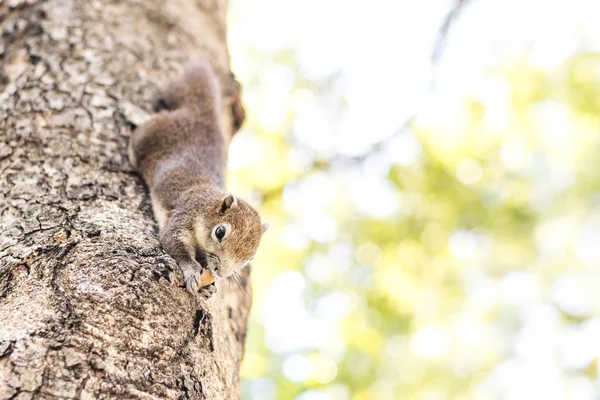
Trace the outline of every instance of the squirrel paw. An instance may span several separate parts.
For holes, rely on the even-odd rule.
[[[213,283],[207,286],[201,287],[199,291],[199,295],[205,300],[207,300],[211,298],[216,292],[217,294],[217,289],[215,284],[213,281]]]
[[[201,271],[184,271],[183,276],[186,288],[190,293],[195,294],[200,290],[201,286]]]
[[[188,276],[184,276],[185,284],[188,291],[193,294],[199,294],[203,299],[207,300],[211,298],[213,294],[217,293],[217,289],[214,282],[206,286],[202,286],[202,271],[198,271],[193,273]]]

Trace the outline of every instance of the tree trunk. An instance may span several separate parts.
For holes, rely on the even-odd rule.
[[[160,249],[147,191],[126,158],[126,145],[132,127],[125,115],[138,107],[152,114],[161,86],[181,71],[185,61],[194,56],[209,60],[225,82],[229,64],[225,33],[227,0],[0,0],[2,75],[0,91],[0,399],[83,398],[229,399],[238,397],[238,372],[243,350],[249,304],[246,294],[224,287],[207,303],[185,291],[176,263]],[[225,100],[223,113],[229,132],[233,122]]]

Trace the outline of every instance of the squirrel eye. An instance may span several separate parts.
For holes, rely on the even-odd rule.
[[[219,242],[223,241],[222,240],[225,236],[227,232],[226,226],[221,225],[216,228],[214,233]]]

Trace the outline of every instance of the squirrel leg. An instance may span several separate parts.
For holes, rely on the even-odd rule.
[[[231,110],[232,122],[232,137],[241,128],[246,116],[241,97],[241,85],[236,79],[233,73],[229,73],[226,79],[226,84],[223,92],[228,101],[229,106]]]
[[[165,228],[161,230],[159,237],[160,242],[164,250],[175,259],[182,271],[182,276],[188,291],[193,294],[199,294],[203,299],[208,300],[217,290],[214,282],[210,285],[203,287],[201,283],[202,267],[195,259],[195,249],[192,241],[190,237],[186,236],[185,232],[177,228],[182,226],[172,218],[166,221]]]

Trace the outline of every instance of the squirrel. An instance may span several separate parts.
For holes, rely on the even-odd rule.
[[[162,103],[166,108],[135,129],[130,138],[128,151],[130,162],[142,176],[149,189],[153,211],[159,227],[159,240],[163,249],[179,264],[187,290],[207,300],[217,291],[214,279],[223,279],[249,263],[256,254],[260,240],[269,225],[262,223],[258,212],[244,200],[225,192],[225,174],[227,155],[227,140],[219,117],[221,110],[221,91],[218,79],[213,69],[208,63],[197,61],[187,62],[183,76],[169,84],[163,94]],[[234,114],[234,130],[242,124]]]

